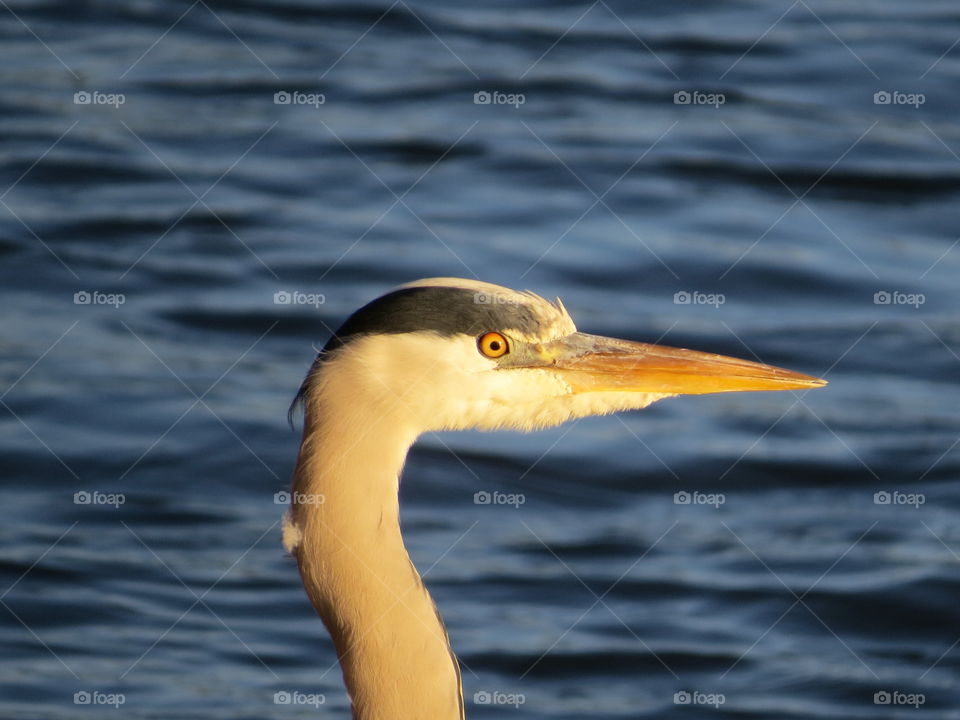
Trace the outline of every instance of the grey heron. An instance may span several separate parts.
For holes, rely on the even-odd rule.
[[[356,720],[446,720],[464,717],[460,670],[438,611],[408,555],[399,529],[398,480],[409,448],[423,432],[472,428],[530,430],[557,425],[573,418],[641,408],[671,395],[812,388],[827,384],[823,380],[768,365],[717,355],[579,333],[561,302],[473,280],[434,278],[409,283],[370,302],[350,316],[318,354],[297,396],[304,409],[304,427],[292,484],[291,507],[284,519],[283,543],[296,560],[309,599],[333,639]]]

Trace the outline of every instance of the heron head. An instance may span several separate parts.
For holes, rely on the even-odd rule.
[[[508,428],[526,430],[552,426],[577,417],[642,408],[659,399],[680,394],[799,389],[823,386],[823,380],[759,363],[712,354],[580,333],[559,299],[554,304],[536,295],[477,281],[449,278],[435,278],[409,283],[373,301],[352,314],[321,351],[298,396],[309,408],[315,398],[333,398],[344,413],[358,406],[408,428],[412,434],[433,430]]]

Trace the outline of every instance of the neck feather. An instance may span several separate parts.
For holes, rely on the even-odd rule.
[[[408,555],[401,536],[397,493],[400,471],[417,432],[405,428],[387,408],[354,392],[337,392],[345,384],[328,381],[319,384],[306,398],[304,432],[294,477],[290,534],[303,583],[312,603],[332,636],[357,720],[463,720],[463,706],[459,667],[435,606]]]

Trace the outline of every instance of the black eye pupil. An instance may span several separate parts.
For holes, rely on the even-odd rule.
[[[499,351],[501,346],[499,342],[495,340],[494,340],[490,342],[490,349],[494,351]]]

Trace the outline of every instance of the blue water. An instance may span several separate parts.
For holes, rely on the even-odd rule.
[[[348,704],[331,645],[279,543],[277,492],[286,488],[299,441],[284,415],[315,350],[350,311],[398,283],[435,275],[474,277],[562,298],[582,330],[760,359],[829,379],[821,391],[673,398],[637,414],[596,418],[533,435],[453,433],[424,437],[413,450],[400,491],[407,544],[435,596],[462,664],[468,716],[478,718],[960,718],[960,465],[958,275],[960,8],[949,2],[546,3],[153,1],[62,3],[16,0],[0,7],[0,245],[3,501],[0,505],[0,716],[12,718],[186,718],[347,717]],[[520,507],[473,504],[480,490],[524,495]],[[277,292],[318,294],[317,304],[276,304]],[[680,491],[717,496],[715,505],[674,503]]]

